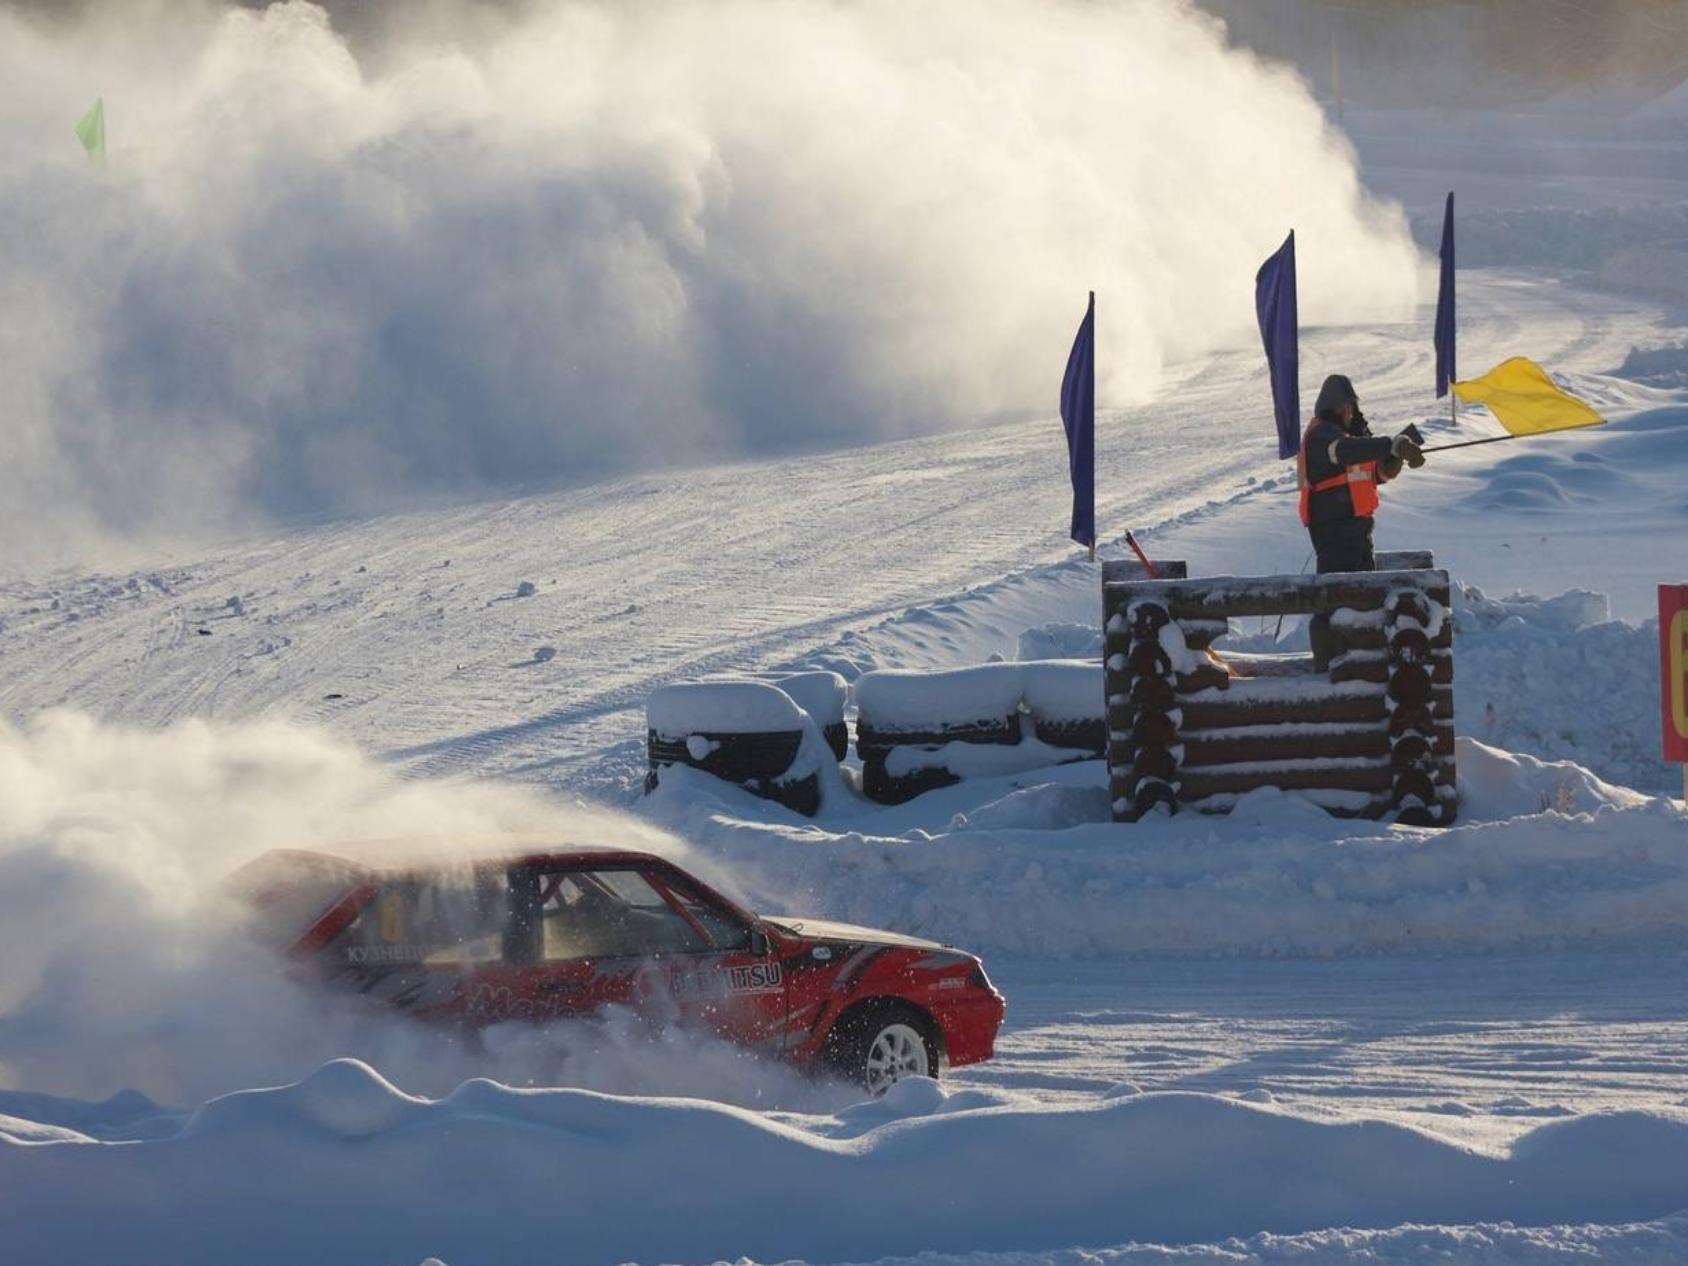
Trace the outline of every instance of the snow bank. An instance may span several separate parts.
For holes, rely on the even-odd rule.
[[[1608,806],[1639,807],[1650,799],[1642,793],[1604,782],[1588,770],[1569,761],[1546,762],[1529,755],[1506,752],[1467,738],[1458,740],[1458,773],[1462,812],[1472,818],[1494,820],[1521,817],[1553,811],[1560,814],[1587,814]]]
[[[1103,648],[1103,634],[1098,624],[1080,624],[1065,622],[1052,622],[1025,629],[1017,638],[1016,658],[1021,661],[1058,660],[1100,658]]]
[[[1080,958],[1210,956],[1260,957],[1482,952],[1575,945],[1614,946],[1688,945],[1688,818],[1677,805],[1610,786],[1578,769],[1509,756],[1462,738],[1457,745],[1461,771],[1471,770],[1472,799],[1461,825],[1440,832],[1335,820],[1302,796],[1264,789],[1242,798],[1228,818],[1183,814],[1128,826],[1109,823],[1104,768],[1096,761],[952,786],[896,808],[858,807],[801,830],[755,820],[747,798],[696,781],[658,791],[645,810],[733,870],[758,907],[821,915],[923,935],[977,950]],[[1528,815],[1484,821],[1487,812]]]
[[[1656,620],[1637,625],[1609,620],[1605,596],[1577,589],[1548,599],[1523,595],[1499,600],[1473,587],[1456,591],[1456,720],[1458,731],[1492,746],[1580,764],[1605,781],[1660,794],[1680,788],[1680,771],[1662,762],[1659,749],[1658,637]]]
[[[779,687],[755,680],[726,680],[665,685],[652,692],[645,707],[648,727],[662,737],[677,738],[698,733],[726,733],[730,734],[791,732],[802,729],[803,715],[791,697]]]
[[[209,1101],[174,1136],[117,1144],[72,1135],[26,1144],[0,1134],[0,1240],[19,1261],[225,1266],[228,1261],[309,1261],[327,1266],[375,1261],[512,1261],[532,1258],[536,1225],[560,1228],[566,1260],[584,1265],[735,1258],[845,1260],[915,1252],[1020,1251],[1060,1243],[1201,1242],[1254,1234],[1486,1221],[1528,1225],[1656,1219],[1688,1205],[1688,1122],[1634,1112],[1565,1120],[1533,1129],[1503,1155],[1484,1155],[1387,1122],[1317,1123],[1229,1099],[1185,1093],[1127,1095],[1055,1110],[1007,1107],[988,1094],[913,1084],[867,1110],[799,1124],[690,1100],[618,1099],[572,1090],[521,1091],[473,1080],[439,1101],[407,1096],[366,1065],[337,1060],[297,1084]],[[89,1217],[89,1193],[98,1193],[99,1217]]]
[[[1197,1245],[1128,1244],[1104,1248],[1089,1247],[1002,1253],[922,1253],[849,1266],[1355,1266],[1423,1266],[1431,1262],[1459,1266],[1607,1266],[1666,1266],[1688,1259],[1688,1217],[1678,1217],[1612,1226],[1590,1224],[1518,1227],[1510,1223],[1481,1223],[1464,1226],[1405,1226],[1383,1231],[1341,1228],[1295,1235],[1262,1234]],[[741,1259],[735,1266],[759,1266],[749,1259]],[[781,1266],[804,1266],[795,1261]]]
[[[1649,348],[1631,348],[1623,363],[1614,371],[1614,375],[1657,388],[1681,390],[1688,387],[1688,345],[1679,344],[1669,346]]]

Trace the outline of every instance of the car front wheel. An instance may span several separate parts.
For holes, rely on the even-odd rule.
[[[884,1007],[845,1016],[835,1031],[828,1056],[836,1071],[877,1098],[897,1083],[909,1077],[937,1077],[939,1069],[937,1047],[929,1022],[910,1007]]]

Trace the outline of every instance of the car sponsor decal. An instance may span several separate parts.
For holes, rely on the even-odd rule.
[[[420,963],[430,952],[423,946],[404,944],[378,944],[374,945],[348,946],[344,952],[344,961],[350,965],[383,965]]]
[[[578,1007],[570,997],[546,996],[537,998],[517,991],[508,986],[482,984],[474,987],[467,995],[464,1008],[465,1017],[471,1020],[529,1020],[550,1021],[575,1013]]]
[[[783,972],[780,963],[770,961],[704,971],[675,972],[670,978],[673,991],[677,996],[689,996],[731,994],[762,994],[778,992],[783,988]]]
[[[856,979],[876,960],[888,952],[888,946],[864,946],[854,950],[842,965],[833,985],[834,991],[846,991],[854,985]]]

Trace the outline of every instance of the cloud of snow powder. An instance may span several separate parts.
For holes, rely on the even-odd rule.
[[[0,1051],[0,1087],[94,1099],[133,1087],[165,1103],[189,1103],[237,1088],[290,1082],[338,1055],[362,1056],[409,1088],[440,1094],[476,1074],[519,1084],[566,1084],[610,1091],[695,1094],[747,1103],[825,1104],[849,1093],[803,1081],[793,1072],[696,1033],[655,1031],[628,1014],[547,1027],[503,1024],[472,1041],[313,987],[285,973],[280,957],[254,940],[221,881],[266,848],[315,846],[343,851],[345,842],[406,837],[467,856],[503,833],[640,848],[674,857],[716,884],[723,880],[669,835],[633,820],[495,783],[401,781],[357,751],[312,731],[272,722],[231,727],[191,721],[156,732],[105,725],[78,714],[56,711],[22,728],[0,728]]]
[[[394,5],[349,44],[323,8],[298,0],[251,10],[192,0],[0,9],[0,358],[9,408],[0,436],[0,525],[14,559],[140,536],[152,539],[237,527],[280,515],[368,510],[430,496],[786,448],[902,435],[1026,411],[1048,415],[1088,288],[1098,291],[1102,404],[1148,399],[1166,362],[1251,338],[1253,271],[1292,226],[1298,231],[1303,316],[1312,323],[1401,314],[1417,285],[1415,257],[1399,210],[1368,200],[1349,151],[1298,76],[1226,45],[1223,28],[1182,0],[640,0]],[[85,160],[71,127],[97,95],[105,100],[110,160],[102,171]]]

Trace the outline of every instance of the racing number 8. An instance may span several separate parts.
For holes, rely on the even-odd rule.
[[[1688,609],[1674,613],[1669,632],[1669,680],[1671,715],[1675,730],[1679,738],[1688,740]]]

